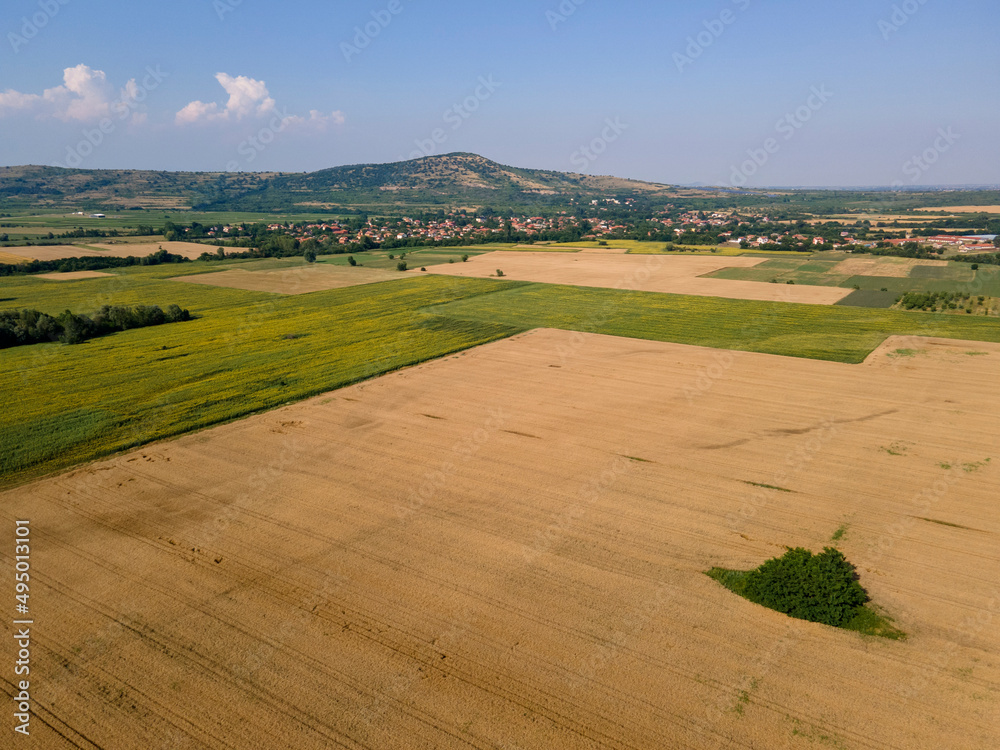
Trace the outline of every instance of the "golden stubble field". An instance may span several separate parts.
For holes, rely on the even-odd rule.
[[[908,278],[915,267],[925,267],[948,268],[948,261],[911,259],[888,257],[852,257],[840,262],[832,269],[832,273],[849,276],[866,276]]]
[[[159,241],[161,242],[129,243],[90,243],[85,247],[76,245],[31,246],[5,248],[3,252],[28,260],[51,261],[74,257],[93,257],[106,256],[123,258],[128,256],[143,257],[156,252],[161,248],[175,255],[180,255],[195,261],[202,253],[215,251],[213,247],[196,243]]]
[[[729,267],[751,268],[766,261],[766,257],[730,257],[608,254],[604,252],[585,254],[536,253],[511,251],[498,251],[471,258],[468,262],[435,266],[428,273],[480,278],[488,278],[501,269],[506,277],[515,280],[589,287],[627,288],[632,290],[764,301],[780,301],[813,304],[834,304],[851,293],[850,289],[801,285],[782,285],[760,282],[702,278],[707,274]]]
[[[368,284],[404,278],[403,274],[382,269],[352,268],[327,264],[313,264],[288,269],[262,270],[233,269],[219,272],[178,277],[171,280],[182,282],[255,291],[295,295]]]
[[[538,330],[252,418],[145,448],[0,494],[3,529],[26,517],[32,528],[33,701],[32,748],[786,748],[995,748],[1000,720],[1000,437],[997,432],[999,345],[926,339],[893,340],[858,366],[545,330]],[[738,598],[702,574],[713,565],[750,568],[796,544],[818,551],[844,526],[839,546],[860,569],[861,582],[910,637],[905,641],[874,639],[788,618]],[[12,581],[12,545],[2,547],[4,580]],[[4,618],[0,636],[10,645],[10,618]]]

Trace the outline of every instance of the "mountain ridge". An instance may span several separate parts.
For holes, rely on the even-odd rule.
[[[621,178],[515,167],[501,164],[476,154],[459,152],[399,162],[344,165],[306,173],[270,172],[209,172],[141,170],[91,170],[29,165],[0,168],[0,206],[50,208],[64,207],[273,211],[291,211],[319,208],[332,210],[369,206],[403,207],[412,206],[481,206],[491,203],[518,206],[616,198],[667,195],[677,189],[668,185]]]

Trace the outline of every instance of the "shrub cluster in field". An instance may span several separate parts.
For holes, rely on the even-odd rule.
[[[929,292],[927,293],[905,293],[899,300],[900,306],[907,310],[942,311],[964,309],[971,314],[976,303],[984,304],[986,300],[985,296],[974,297],[968,293],[950,292]]]
[[[157,306],[105,306],[92,316],[78,315],[67,310],[55,317],[35,310],[0,311],[0,348],[37,343],[57,341],[70,344],[80,343],[85,340],[113,332],[190,320],[190,312],[175,305],[169,305],[166,311]]]
[[[33,260],[15,264],[0,264],[0,276],[57,272],[93,271],[105,269],[126,267],[139,265],[144,266],[191,262],[186,257],[168,252],[161,248],[157,252],[141,257],[87,256],[48,261]]]
[[[840,551],[829,547],[817,555],[804,548],[790,549],[783,557],[771,559],[755,570],[746,572],[714,568],[707,574],[732,591],[753,602],[795,618],[892,638],[900,638],[904,635],[866,606],[869,597],[858,581],[854,566],[849,563]]]
[[[746,578],[743,593],[745,597],[764,606],[797,618],[839,627],[852,617],[856,609],[868,601],[867,594],[858,582],[854,568],[839,551],[828,547],[818,556],[803,548],[788,550],[784,556],[767,561],[759,568],[749,573]]]

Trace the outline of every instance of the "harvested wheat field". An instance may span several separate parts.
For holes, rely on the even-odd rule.
[[[26,262],[31,259],[21,256],[6,252],[0,251],[0,264],[14,265]]]
[[[132,256],[142,257],[158,251],[161,248],[172,254],[179,255],[194,260],[206,252],[212,253],[216,249],[212,246],[192,242],[170,241],[138,243],[96,243],[91,246],[100,249],[104,254],[122,257]]]
[[[764,262],[768,258],[695,256],[588,254],[581,253],[570,255],[499,251],[471,258],[467,263],[433,266],[428,273],[483,278],[495,275],[499,268],[509,279],[576,286],[599,287],[765,301],[779,301],[833,305],[851,293],[849,289],[800,285],[791,286],[747,281],[701,278],[705,274],[729,267],[752,267]]]
[[[45,274],[37,274],[36,278],[58,281],[68,281],[98,278],[112,276],[112,274],[94,271],[79,271],[77,272],[60,272]]]
[[[381,282],[405,277],[401,273],[377,269],[344,267],[323,264],[302,266],[288,269],[254,271],[243,269],[235,269],[219,272],[178,277],[170,280],[246,290],[294,295]]]
[[[906,748],[995,748],[1000,717],[1000,439],[997,429],[999,345],[927,339],[892,340],[862,365],[847,365],[541,329],[272,412],[167,442],[0,494],[4,525],[27,517],[32,529],[32,747],[141,748]],[[788,618],[737,597],[702,573],[713,565],[749,569],[795,545],[820,551],[840,529],[839,548],[858,566],[863,586],[909,636],[905,641],[880,640]],[[10,569],[12,546],[0,551]]]
[[[144,257],[156,252],[162,248],[168,252],[194,260],[204,253],[214,251],[213,247],[196,243],[163,241],[159,242],[120,244],[91,244],[86,246],[72,245],[8,247],[4,251],[27,260],[49,261],[75,257],[98,257],[102,256],[119,257]]]
[[[995,205],[989,206],[955,206],[941,207],[919,208],[913,209],[917,211],[923,211],[943,213],[945,215],[957,213],[979,213],[1000,214],[1000,206]]]
[[[945,268],[949,265],[947,261],[910,259],[884,256],[882,257],[860,257],[845,259],[835,266],[830,273],[849,276],[865,276],[903,278],[908,278],[915,267],[930,267]]]

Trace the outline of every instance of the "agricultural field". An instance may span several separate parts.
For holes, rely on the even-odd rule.
[[[1000,440],[996,432],[1000,345],[914,338],[888,340],[860,366],[547,330],[537,330],[243,420],[153,445],[0,494],[4,518],[30,516],[40,572],[31,591],[37,630],[32,675],[37,747],[118,747],[419,748],[877,748],[962,750],[994,747],[1000,714],[1000,632],[992,625],[1000,610],[997,497],[1000,486]],[[734,595],[704,574],[713,567],[749,570],[787,548],[836,546],[855,564],[874,605],[908,636],[903,641],[874,638],[786,617]],[[386,285],[394,291],[438,288],[441,278]],[[489,283],[452,280],[456,288]]]
[[[827,304],[833,304],[848,294],[847,290],[804,286],[779,288],[772,285],[755,282],[720,280],[704,276],[725,267],[751,268],[765,261],[761,258],[720,258],[664,255],[639,257],[617,254],[578,254],[568,257],[553,254],[498,251],[480,256],[462,264],[435,267],[431,273],[467,277],[485,278],[496,275],[497,269],[511,279],[552,284],[564,284],[587,287],[601,287],[728,298]]]
[[[505,325],[441,319],[420,313],[420,309],[503,288],[502,282],[428,277],[293,296],[194,285],[169,280],[181,273],[227,269],[228,263],[119,268],[108,277],[56,283],[32,277],[8,277],[0,280],[0,310],[33,309],[55,315],[67,309],[89,315],[103,305],[177,305],[190,310],[196,320],[123,332],[70,347],[57,343],[17,347],[2,351],[5,376],[0,381],[0,396],[6,406],[0,414],[0,483],[8,484],[145,443],[250,414],[509,335],[519,330]]]
[[[816,254],[807,260],[790,258],[772,259],[750,268],[734,266],[709,273],[710,278],[751,281],[764,281],[782,284],[805,284],[813,286],[834,286],[875,291],[883,289],[897,294],[914,291],[939,292],[958,292],[1000,296],[1000,266],[982,266],[974,272],[968,262],[918,260],[883,256],[857,256],[835,251]]]
[[[323,264],[303,264],[295,267],[275,270],[251,270],[239,268],[211,273],[181,276],[174,280],[190,283],[255,291],[295,295],[382,282],[404,278],[401,273],[373,268],[354,268]]]
[[[76,272],[61,272],[42,274],[36,274],[34,278],[44,279],[52,281],[75,281],[79,280],[109,277],[113,275],[104,272],[88,271],[78,271]]]
[[[971,316],[934,315],[929,313],[759,301],[537,284],[528,284],[450,303],[429,311],[444,317],[497,323],[523,329],[542,327],[733,350],[748,351],[860,364],[891,335],[942,337],[971,341],[1000,342],[1000,320]]]
[[[15,265],[26,262],[27,259],[22,256],[16,255],[0,250],[0,264]]]
[[[463,255],[474,257],[498,249],[510,249],[512,245],[495,245],[481,246],[469,247],[409,248],[399,248],[392,250],[375,250],[353,254],[356,262],[367,268],[385,269],[395,271],[401,259],[405,261],[410,269],[460,262]],[[319,262],[342,266],[349,265],[348,254],[320,256]],[[406,258],[400,258],[404,253]]]
[[[942,207],[920,208],[914,210],[925,212],[933,212],[943,214],[948,217],[953,214],[964,213],[977,214],[981,213],[994,214],[1000,214],[1000,206],[996,205],[991,205],[987,206],[954,206]]]
[[[562,249],[568,251],[588,249],[593,250],[625,250],[628,254],[646,255],[667,253],[667,243],[630,240],[607,240],[603,246],[599,241],[583,241],[571,243],[553,243],[543,246],[520,246],[524,248],[539,250],[549,250]],[[669,254],[692,254],[697,255],[710,254],[730,257],[734,256],[809,257],[812,253],[788,252],[777,253],[724,245],[693,245],[691,246],[679,246]]]
[[[115,257],[143,257],[156,252],[161,248],[172,254],[179,255],[193,260],[206,252],[211,252],[213,248],[198,243],[157,241],[106,243],[100,240],[92,240],[85,243],[70,245],[36,246],[24,247],[6,247],[4,253],[17,256],[23,260],[38,260],[43,261],[60,260],[65,258],[106,256]]]

